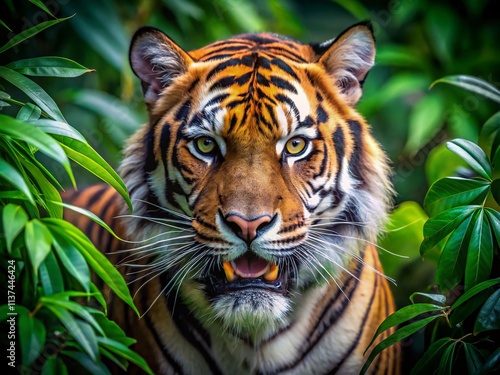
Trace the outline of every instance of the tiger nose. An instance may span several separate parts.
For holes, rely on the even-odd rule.
[[[259,233],[266,229],[271,221],[271,217],[268,215],[264,215],[250,220],[239,215],[235,214],[230,214],[225,218],[232,230],[241,238],[247,242],[251,242],[257,237]]]

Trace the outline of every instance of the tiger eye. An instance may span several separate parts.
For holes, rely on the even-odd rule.
[[[215,142],[212,138],[208,137],[201,137],[196,139],[196,146],[199,152],[203,154],[209,154],[214,152],[216,146]]]
[[[306,140],[304,138],[300,137],[295,137],[289,140],[288,140],[285,147],[286,147],[286,151],[291,155],[296,155],[301,153],[305,148],[307,144]]]

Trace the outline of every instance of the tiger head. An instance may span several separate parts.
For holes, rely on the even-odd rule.
[[[363,83],[374,62],[375,46],[370,23],[359,23],[323,44],[303,44],[275,34],[243,34],[187,53],[160,31],[152,28],[141,28],[133,38],[130,53],[131,66],[141,81],[150,121],[133,136],[126,149],[121,171],[136,210],[126,225],[131,239],[150,240],[148,258],[141,252],[137,259],[148,259],[149,274],[161,279],[162,293],[177,293],[194,314],[207,325],[216,324],[247,337],[278,329],[297,311],[299,297],[319,285],[335,282],[354,260],[359,262],[365,246],[375,241],[385,220],[392,195],[386,156],[372,137],[369,127],[354,107],[361,96]]]

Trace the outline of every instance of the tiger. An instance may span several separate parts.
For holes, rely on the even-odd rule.
[[[108,254],[127,280],[141,315],[140,319],[117,298],[111,295],[109,316],[138,341],[133,348],[144,357],[155,374],[358,374],[371,350],[365,351],[379,324],[395,310],[390,286],[379,261],[377,239],[383,231],[393,200],[390,162],[356,107],[367,75],[375,62],[375,39],[372,25],[368,20],[355,24],[327,42],[306,44],[274,33],[245,33],[187,52],[160,30],[150,27],[140,28],[132,38],[129,55],[131,68],[141,83],[149,120],[127,142],[119,172],[129,191],[134,210],[131,214],[115,190],[105,185],[95,185],[66,196],[68,203],[86,207],[102,217],[125,242],[120,242],[89,220],[66,211],[66,217],[84,230],[98,247]],[[378,354],[367,371],[372,374],[400,374],[400,347],[393,346]],[[394,331],[390,329],[380,335],[381,340]]]

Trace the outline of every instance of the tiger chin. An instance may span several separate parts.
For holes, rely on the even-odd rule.
[[[187,53],[157,28],[141,28],[133,37],[130,50],[131,67],[141,82],[150,120],[127,143],[120,173],[129,190],[134,208],[132,215],[113,193],[96,190],[91,209],[104,215],[113,228],[132,242],[126,251],[118,252],[116,241],[94,235],[94,241],[113,256],[127,278],[142,316],[140,320],[114,300],[109,313],[138,341],[134,349],[143,355],[156,373],[212,374],[289,374],[358,373],[370,351],[364,352],[379,324],[394,310],[391,293],[379,262],[376,241],[386,221],[393,195],[387,158],[371,134],[370,127],[354,107],[362,96],[362,86],[374,62],[375,43],[370,22],[363,22],[350,27],[335,38],[320,44],[304,44],[273,33],[242,34]],[[399,349],[395,345],[378,355],[368,373],[399,374]],[[111,219],[120,212],[120,219]]]

